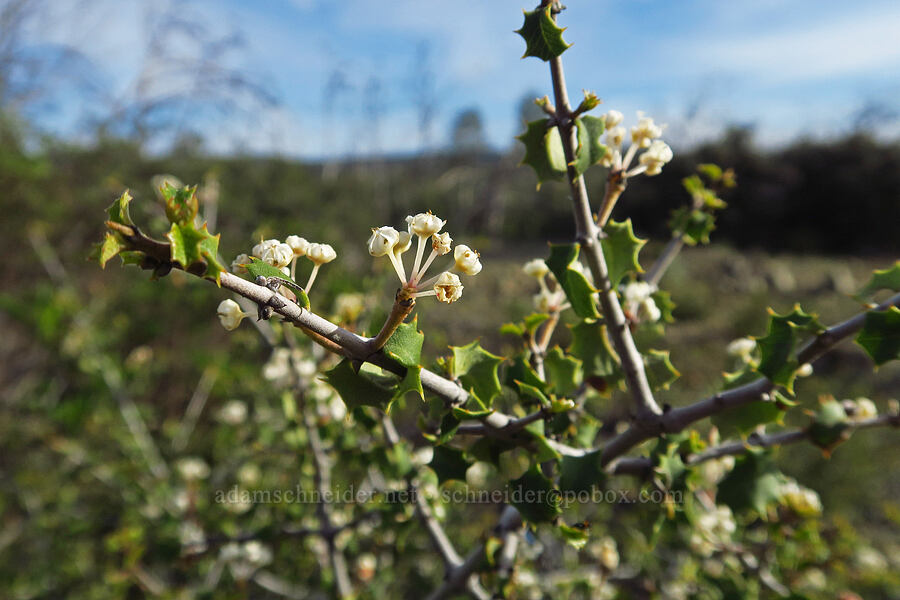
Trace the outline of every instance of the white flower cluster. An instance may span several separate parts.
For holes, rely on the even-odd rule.
[[[626,130],[621,124],[624,118],[621,112],[612,110],[605,115],[606,143],[610,150],[602,160],[603,165],[617,171],[623,171],[625,179],[642,173],[651,176],[658,175],[664,165],[671,161],[673,157],[672,149],[660,139],[665,126],[657,125],[652,118],[645,116],[643,112],[638,112],[638,125],[631,127],[631,143],[623,156],[622,147],[627,134]],[[639,165],[629,169],[639,149],[645,150],[638,158]]]
[[[819,515],[822,511],[822,505],[819,496],[815,491],[800,485],[795,480],[790,480],[781,486],[780,493],[781,495],[780,500],[785,505],[800,516],[814,516]]]
[[[652,297],[655,288],[646,282],[638,281],[627,283],[622,289],[622,295],[624,300],[623,308],[634,321],[639,322],[655,322],[660,320],[662,314]]]
[[[712,510],[708,511],[697,518],[689,543],[693,551],[702,556],[710,556],[718,547],[726,544],[731,541],[733,535],[736,530],[736,526],[731,509],[726,506],[717,506]]]
[[[571,306],[565,302],[566,298],[564,292],[547,266],[543,259],[533,259],[522,266],[525,274],[536,279],[540,287],[540,291],[532,297],[533,304],[536,311],[543,313],[558,312]],[[547,283],[548,277],[554,286],[552,292]],[[579,262],[573,264],[580,266]]]
[[[860,421],[876,417],[879,414],[877,408],[873,401],[867,398],[861,397],[854,400],[845,400],[841,403],[844,408],[846,413],[851,421]]]
[[[304,290],[309,293],[321,265],[331,262],[337,257],[336,250],[329,244],[309,242],[305,239],[296,235],[289,235],[284,242],[274,239],[263,240],[252,248],[250,255],[244,254],[239,254],[231,264],[233,272],[241,274],[246,273],[246,265],[251,262],[251,257],[257,258],[270,265],[280,269],[287,275],[294,279],[297,259],[306,256],[314,265],[308,281]]]
[[[367,243],[369,253],[374,257],[386,256],[390,261],[403,287],[403,293],[410,298],[429,296],[436,296],[440,302],[451,303],[461,298],[463,288],[458,273],[471,276],[477,275],[482,268],[478,253],[465,245],[457,245],[453,251],[454,264],[450,268],[423,282],[423,276],[436,257],[450,254],[452,242],[449,233],[438,233],[447,222],[429,212],[406,217],[407,231],[399,231],[389,226],[383,226],[372,230],[372,234]],[[418,238],[416,254],[411,272],[408,278],[401,256],[412,246],[413,235]],[[430,238],[431,252],[423,264],[424,252]]]
[[[243,581],[248,580],[256,570],[271,563],[273,557],[271,549],[255,539],[241,544],[232,542],[222,547],[220,551],[220,559],[227,564],[236,580]]]

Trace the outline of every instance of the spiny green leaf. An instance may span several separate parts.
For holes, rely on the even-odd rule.
[[[407,367],[406,373],[396,388],[394,396],[394,400],[398,400],[404,397],[409,392],[414,392],[418,395],[420,399],[424,400],[424,391],[421,382],[420,376],[422,367],[418,365]]]
[[[547,61],[562,54],[570,45],[563,40],[562,35],[565,29],[558,26],[552,16],[550,5],[543,8],[538,8],[532,11],[524,11],[524,25],[516,32],[526,41],[526,49],[522,58],[531,56]]]
[[[524,133],[516,137],[525,147],[525,155],[520,163],[533,168],[538,180],[537,186],[538,190],[543,182],[563,179],[566,173],[566,163],[561,138],[557,127],[548,127],[548,119],[541,119],[528,123]]]
[[[673,232],[680,233],[685,244],[692,246],[699,244],[709,244],[711,232],[715,229],[715,217],[712,213],[699,209],[694,209],[690,207],[682,207],[673,211],[669,226]]]
[[[187,225],[192,224],[199,210],[199,203],[196,194],[197,186],[186,186],[180,189],[173,186],[169,183],[165,182],[161,189],[162,194],[165,202],[165,209],[166,215],[170,222],[174,224]]]
[[[580,456],[563,456],[560,468],[559,486],[562,491],[571,492],[577,492],[590,491],[593,487],[601,485],[607,477],[600,462],[601,450],[595,450]]]
[[[573,340],[568,352],[583,362],[585,377],[590,376],[609,377],[617,381],[621,376],[618,358],[611,346],[606,331],[606,327],[598,321],[583,321],[572,327]]]
[[[544,365],[550,391],[559,396],[568,396],[576,390],[580,384],[582,361],[570,356],[565,355],[558,346],[550,350],[545,356]]]
[[[500,393],[501,389],[497,371],[504,358],[492,354],[481,347],[477,340],[465,346],[459,347],[451,347],[453,352],[452,371],[452,376],[459,379],[465,389],[473,395],[478,405],[483,409],[490,409],[493,399]]]
[[[785,315],[778,315],[770,310],[770,319],[767,335],[756,339],[761,358],[756,370],[775,384],[782,385],[793,394],[793,382],[796,377],[796,373],[800,365],[794,356],[795,350],[802,332],[818,334],[825,329],[818,322],[815,315],[805,313],[799,305],[795,305],[793,312]]]
[[[509,483],[511,500],[512,505],[519,510],[525,520],[535,523],[550,521],[560,514],[558,490],[555,489],[550,480],[541,473],[537,465],[532,465],[521,477]]]
[[[542,390],[546,389],[546,384],[540,379],[535,371],[527,362],[524,356],[521,354],[514,358],[512,364],[505,369],[504,378],[504,382],[507,386],[515,388],[517,382],[522,382]]]
[[[866,299],[876,292],[882,290],[891,290],[895,292],[900,292],[900,261],[898,261],[891,267],[886,269],[873,271],[872,277],[865,287],[862,288],[856,296],[861,300]]]
[[[534,386],[519,381],[515,381],[520,395],[529,397],[537,400],[543,406],[549,406],[550,401],[541,390]]]
[[[601,240],[601,245],[608,268],[609,276],[612,288],[616,288],[627,273],[643,273],[638,260],[638,255],[642,247],[646,244],[646,240],[638,239],[633,232],[631,219],[621,222],[609,221],[604,229],[608,237]]]
[[[492,409],[474,410],[469,410],[458,407],[452,407],[451,413],[454,417],[460,420],[476,420],[484,418],[494,412]]]
[[[661,437],[651,452],[656,483],[662,487],[670,490],[682,487],[687,471],[686,467],[681,457],[680,446],[687,436],[677,435],[670,435]]]
[[[417,329],[417,315],[410,323],[402,323],[388,340],[384,347],[384,352],[389,356],[405,367],[413,367],[419,365],[421,360],[421,355],[424,339],[424,334]]]
[[[105,264],[122,250],[128,247],[124,244],[123,244],[119,235],[109,232],[107,232],[99,251],[98,260],[101,267],[105,269]]]
[[[735,468],[726,475],[719,485],[717,499],[732,509],[735,513],[750,508],[754,509],[762,518],[766,518],[768,506],[779,499],[784,477],[777,469],[767,452],[760,450],[751,449],[744,456],[737,458]]]
[[[558,528],[558,530],[565,541],[574,548],[578,550],[582,549],[586,544],[589,538],[589,533],[587,529],[582,527],[574,527],[561,523]]]
[[[358,373],[348,360],[343,360],[335,367],[325,373],[325,381],[336,390],[350,410],[360,406],[371,406],[387,410],[394,397],[394,391],[374,381],[363,372]]]
[[[668,390],[670,385],[680,376],[679,371],[675,368],[670,359],[670,352],[650,349],[643,357],[646,368],[646,372],[649,384],[654,391],[661,389]]]
[[[580,248],[578,244],[551,244],[551,253],[549,258],[545,261],[548,267],[553,273],[557,281],[562,288],[574,311],[580,318],[597,318],[599,314],[595,305],[593,295],[597,292],[583,274],[573,266],[577,260]]]
[[[848,429],[847,414],[841,403],[831,397],[820,398],[820,408],[816,413],[814,421],[810,426],[808,431],[812,442],[828,453],[836,446],[846,440],[849,436]]]
[[[728,437],[737,435],[742,437],[752,432],[757,426],[772,423],[781,423],[785,412],[774,401],[763,401],[759,400],[717,413],[712,419],[712,423],[717,427],[723,436]]]
[[[576,120],[578,144],[575,157],[572,164],[577,175],[581,175],[590,167],[601,161],[608,151],[607,147],[599,141],[605,129],[605,119],[591,116],[583,116]]]
[[[866,314],[864,325],[856,338],[856,343],[861,346],[878,366],[895,359],[900,359],[900,309],[894,306],[884,311],[871,311]]]
[[[130,216],[129,207],[132,198],[128,190],[125,190],[120,197],[116,200],[108,207],[107,212],[109,221],[130,226],[135,226]]]
[[[166,236],[170,242],[171,261],[181,264],[184,269],[209,278],[214,278],[218,284],[220,273],[226,269],[217,260],[219,234],[214,236],[209,233],[205,223],[199,230],[191,223],[183,224],[173,223],[170,231]],[[199,264],[205,265],[205,270],[201,273],[190,267]]]
[[[466,471],[472,463],[467,460],[465,452],[461,450],[444,445],[434,447],[432,461],[427,465],[432,468],[437,476],[440,485],[450,480],[466,481]]]

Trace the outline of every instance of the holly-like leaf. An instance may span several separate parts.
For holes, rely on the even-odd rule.
[[[112,203],[107,209],[108,221],[133,227],[134,223],[130,215],[129,208],[129,204],[133,200],[128,190],[125,190],[119,198]]]
[[[876,292],[882,290],[891,290],[895,292],[900,292],[900,261],[898,261],[891,267],[886,269],[873,271],[870,281],[861,289],[857,295],[857,299],[864,300],[868,298]]]
[[[529,397],[538,401],[541,406],[549,407],[550,401],[541,390],[534,386],[519,381],[515,381],[516,385],[521,396]]]
[[[508,386],[513,388],[520,382],[533,386],[542,390],[546,389],[546,384],[540,379],[532,367],[528,364],[523,355],[518,355],[509,367],[505,369],[504,378],[504,383]]]
[[[563,40],[562,35],[565,29],[558,26],[553,18],[550,5],[543,8],[538,8],[532,11],[524,11],[524,25],[516,32],[526,41],[526,49],[522,58],[531,56],[547,61],[562,54],[570,45]]]
[[[111,232],[107,232],[99,250],[98,261],[101,267],[105,269],[105,264],[111,259],[127,247],[122,241],[120,236]]]
[[[183,224],[173,223],[170,231],[166,236],[170,243],[171,260],[182,265],[184,269],[207,278],[213,278],[218,284],[220,273],[226,269],[217,260],[219,238],[218,234],[214,236],[209,233],[205,223],[199,230],[191,223]],[[200,264],[200,270],[195,266]]]
[[[900,309],[894,306],[882,311],[871,311],[866,314],[864,324],[855,341],[860,345],[878,366],[891,360],[900,359]]]
[[[685,437],[678,435],[661,437],[651,452],[651,456],[656,483],[663,488],[671,490],[682,487],[687,471],[680,452],[680,446]]]
[[[608,269],[611,286],[615,289],[626,274],[633,273],[642,273],[643,270],[638,261],[638,255],[642,247],[646,244],[646,240],[638,239],[633,232],[631,220],[629,219],[621,223],[610,220],[604,228],[607,237],[600,241]]]
[[[525,155],[520,163],[533,168],[538,179],[537,188],[540,189],[541,184],[546,181],[562,180],[567,171],[565,158],[561,138],[557,127],[549,127],[548,119],[541,119],[528,123],[524,133],[516,137],[525,147]]]
[[[726,437],[737,436],[745,436],[753,431],[757,426],[772,423],[781,423],[785,412],[776,402],[759,400],[752,402],[717,413],[712,419],[712,423],[716,426],[722,435]]]
[[[545,422],[540,420],[528,424],[523,431],[531,436],[531,440],[535,447],[533,454],[534,461],[543,462],[553,460],[559,460],[563,457],[556,449],[551,446],[546,437],[545,430]]]
[[[832,397],[825,397],[820,400],[820,409],[815,413],[815,418],[808,430],[811,441],[824,450],[826,454],[849,437],[847,415],[843,405]]]
[[[593,487],[602,485],[606,477],[600,461],[601,450],[595,450],[580,456],[563,456],[560,468],[559,486],[562,491],[569,492],[577,492],[590,491]]]
[[[197,186],[186,186],[179,189],[167,182],[166,181],[160,189],[165,203],[165,208],[166,216],[172,224],[187,225],[192,224],[199,210],[199,203],[196,194]]]
[[[551,521],[561,512],[559,505],[559,493],[548,478],[544,476],[536,465],[532,465],[521,477],[509,483],[511,503],[521,514],[524,519],[534,523]]]
[[[794,355],[796,347],[803,332],[815,334],[825,331],[814,315],[805,313],[797,304],[791,314],[779,315],[770,310],[770,319],[767,336],[756,339],[761,358],[756,370],[775,384],[782,385],[793,394],[792,386],[797,371],[800,366]]]
[[[439,484],[452,480],[466,481],[466,472],[472,463],[466,459],[465,451],[444,445],[434,447],[432,461],[427,465],[432,468],[437,476]]]
[[[592,376],[606,377],[617,381],[621,376],[621,372],[618,357],[610,345],[605,326],[598,321],[582,321],[571,328],[573,336],[572,344],[569,349],[569,354],[583,361],[585,377]]]
[[[419,365],[421,360],[421,355],[424,339],[424,334],[417,329],[417,315],[411,323],[402,323],[387,341],[384,347],[384,352],[389,356],[405,367],[414,367]]]
[[[593,296],[597,291],[587,280],[582,272],[573,267],[577,260],[580,248],[578,244],[551,244],[551,253],[549,258],[545,261],[548,267],[553,273],[557,281],[562,288],[572,306],[573,311],[581,318],[597,318],[599,314],[596,308]]]
[[[360,406],[371,406],[387,410],[394,397],[394,390],[390,389],[368,377],[365,372],[357,372],[348,360],[343,360],[335,367],[325,373],[325,381],[336,390],[350,410]]]
[[[582,116],[576,120],[578,144],[575,157],[572,163],[576,176],[584,173],[587,169],[601,161],[608,151],[607,147],[599,141],[605,129],[605,119],[591,116]]]
[[[735,513],[750,508],[755,510],[762,518],[766,518],[768,506],[779,499],[784,478],[765,451],[752,449],[737,459],[734,469],[720,482],[716,499],[730,507]]]
[[[670,352],[650,349],[643,357],[646,368],[646,372],[649,384],[654,391],[661,389],[668,390],[670,385],[680,376],[680,372],[675,368],[670,359]]]
[[[424,400],[424,390],[421,383],[421,366],[417,365],[415,366],[407,367],[406,373],[396,388],[394,395],[394,400],[398,400],[404,397],[409,392],[414,392],[418,395],[420,399]]]
[[[669,226],[673,232],[680,233],[685,244],[692,246],[699,244],[709,244],[711,232],[715,229],[715,217],[712,213],[699,209],[694,209],[690,207],[682,207],[673,211]]]
[[[544,365],[550,392],[560,396],[568,396],[576,390],[580,384],[582,361],[570,356],[565,355],[558,346],[550,350],[544,358]]]
[[[583,527],[569,526],[564,523],[560,523],[558,530],[563,539],[570,545],[576,549],[579,550],[585,546],[589,538],[589,532],[587,528]]]
[[[459,347],[451,347],[453,354],[451,374],[454,378],[458,378],[466,390],[473,395],[477,403],[481,409],[490,409],[493,399],[500,393],[501,388],[498,376],[498,368],[503,358],[492,354],[481,347],[477,340],[465,346]]]

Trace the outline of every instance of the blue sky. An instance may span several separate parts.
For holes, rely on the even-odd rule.
[[[211,122],[205,129],[210,147],[222,152],[239,149],[307,157],[378,152],[407,153],[422,149],[414,81],[418,50],[427,45],[435,112],[430,147],[445,143],[454,118],[462,108],[477,108],[483,115],[491,145],[506,148],[517,132],[516,107],[525,92],[549,93],[547,65],[534,58],[519,60],[525,45],[512,31],[521,25],[523,4],[517,0],[193,0],[189,13],[218,32],[240,31],[246,43],[229,61],[263,81],[280,102],[276,107]],[[800,135],[818,137],[836,136],[851,129],[853,115],[868,101],[900,111],[900,2],[867,0],[850,3],[833,0],[569,0],[560,21],[572,46],[563,56],[571,95],[577,97],[583,87],[595,91],[604,101],[603,109],[619,109],[630,118],[640,109],[669,124],[667,135],[676,147],[712,137],[729,123],[754,124],[761,144],[780,144]],[[56,0],[54,14],[33,33],[34,39],[70,43],[86,55],[109,95],[124,98],[133,93],[146,39],[144,24],[150,2],[98,0],[63,10],[69,0]],[[43,120],[49,129],[69,134],[89,106],[75,95]],[[338,72],[344,84],[325,109],[325,89]],[[367,104],[363,97],[377,85],[378,91]]]

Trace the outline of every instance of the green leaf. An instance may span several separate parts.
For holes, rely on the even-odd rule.
[[[434,447],[432,460],[428,465],[434,471],[438,478],[439,484],[452,480],[466,481],[466,471],[472,463],[467,460],[464,451],[444,445]]]
[[[166,216],[172,224],[187,225],[192,224],[199,210],[199,203],[196,194],[197,186],[186,186],[180,189],[173,186],[167,182],[160,188],[165,204],[165,208]]]
[[[600,142],[600,138],[605,128],[605,119],[591,116],[584,116],[576,119],[578,145],[572,165],[577,175],[581,175],[590,167],[601,161],[608,151],[607,147]]]
[[[654,391],[661,389],[668,390],[670,386],[680,375],[679,371],[675,368],[670,359],[670,355],[669,351],[651,350],[645,354],[643,358],[646,368],[646,372],[649,384]]]
[[[813,443],[828,452],[849,437],[848,429],[847,414],[841,403],[837,401],[831,396],[820,400],[820,408],[816,413],[814,422],[809,427],[810,438]]]
[[[453,354],[451,374],[454,378],[458,378],[465,389],[473,396],[481,409],[490,409],[493,399],[500,393],[501,389],[497,371],[504,358],[492,354],[481,347],[477,340],[465,346],[459,347],[451,347]]]
[[[793,355],[803,332],[816,334],[825,331],[814,315],[805,313],[799,305],[795,305],[793,312],[785,315],[778,315],[770,310],[770,319],[767,336],[756,339],[761,358],[756,370],[775,384],[782,385],[793,394],[793,382],[796,376],[797,369],[801,366]]]
[[[119,198],[112,203],[107,209],[108,221],[124,225],[135,226],[130,214],[129,209],[129,204],[133,200],[128,190],[125,190]]]
[[[243,265],[253,279],[262,276],[268,278],[273,277],[286,280],[294,284],[295,287],[288,286],[297,297],[298,304],[305,309],[309,309],[310,305],[308,296],[303,288],[293,280],[290,276],[279,269],[255,257],[251,257],[251,263]]]
[[[543,462],[553,460],[559,460],[563,457],[556,449],[551,446],[546,437],[545,432],[545,422],[541,420],[527,424],[523,431],[531,435],[532,441],[536,446],[533,455],[533,459],[539,462]]]
[[[781,494],[781,487],[784,477],[777,469],[767,452],[760,450],[750,449],[744,456],[737,458],[735,467],[719,484],[717,500],[729,506],[735,513],[748,508],[755,510],[762,518],[766,518],[768,506],[778,500]]]
[[[220,273],[226,269],[217,260],[219,234],[214,236],[209,233],[205,223],[199,230],[191,223],[185,224],[173,223],[170,231],[166,236],[170,242],[171,260],[182,265],[184,269],[192,273],[208,278],[213,278],[218,283]]]
[[[524,133],[516,137],[525,147],[525,155],[522,160],[521,164],[530,166],[534,170],[538,180],[537,186],[538,190],[543,182],[548,181],[561,180],[567,172],[561,138],[557,127],[548,127],[548,119],[541,119],[528,123]]]
[[[680,233],[685,244],[692,246],[699,244],[710,244],[710,235],[715,228],[715,217],[712,213],[699,209],[688,207],[682,207],[673,211],[669,224],[670,229],[676,233]]]
[[[900,292],[900,261],[898,261],[891,267],[886,269],[873,271],[870,281],[861,289],[857,295],[858,299],[862,300],[866,299],[876,292],[882,290],[891,290],[895,292]]]
[[[522,58],[531,56],[547,61],[562,54],[570,45],[563,40],[562,34],[565,29],[558,26],[552,16],[550,5],[543,8],[538,8],[532,11],[524,11],[524,25],[516,32],[526,41],[526,49]]]
[[[545,262],[555,276],[557,281],[564,291],[575,313],[582,318],[595,318],[599,316],[594,301],[593,294],[597,292],[581,272],[572,266],[577,260],[580,248],[578,244],[551,244],[551,255]]]
[[[582,549],[586,544],[589,538],[589,533],[586,527],[579,527],[569,526],[564,523],[561,523],[558,528],[561,535],[566,542],[573,547],[578,550]]]
[[[560,514],[558,490],[555,489],[550,480],[541,473],[537,465],[532,465],[521,477],[509,483],[511,503],[521,514],[524,519],[534,523],[550,521]]]
[[[638,239],[633,232],[631,220],[629,219],[621,223],[610,220],[604,228],[607,237],[601,240],[601,244],[605,260],[607,264],[611,286],[615,289],[627,273],[642,273],[643,271],[638,261],[638,255],[642,247],[646,244],[646,240]]]
[[[473,411],[458,407],[452,407],[451,413],[456,419],[463,420],[469,420],[467,419],[478,420],[483,418],[494,412],[492,409],[477,410]]]
[[[866,313],[864,324],[855,341],[860,345],[878,366],[891,360],[900,359],[900,308],[893,306],[883,311],[873,311]]]
[[[569,349],[569,354],[583,361],[585,377],[592,376],[609,377],[617,381],[621,376],[618,358],[611,346],[606,331],[606,326],[597,321],[582,321],[571,328],[573,336],[572,344]]]
[[[527,362],[524,356],[520,354],[514,359],[512,364],[505,370],[504,379],[504,383],[510,387],[515,387],[518,381],[543,390],[548,386],[540,379],[535,371]]]
[[[526,396],[537,400],[541,406],[548,407],[550,403],[550,401],[541,390],[534,386],[519,381],[515,381],[516,385],[521,396]]]
[[[566,356],[558,346],[550,350],[544,358],[544,365],[548,381],[549,391],[559,396],[567,396],[575,392],[580,384],[580,375],[582,371],[582,361],[570,356]]]
[[[739,436],[743,437],[752,432],[757,426],[772,423],[781,423],[785,412],[775,402],[759,400],[720,412],[712,417],[712,422],[724,437]]]
[[[606,475],[601,465],[601,450],[595,450],[580,456],[563,456],[561,461],[559,483],[560,489],[565,492],[576,492],[590,491],[595,486],[599,487],[606,480]]]
[[[697,165],[697,170],[711,181],[716,182],[722,179],[723,171],[721,167],[712,163],[705,163]]]
[[[343,360],[335,367],[325,373],[325,381],[336,390],[350,410],[360,406],[371,406],[387,410],[394,397],[394,391],[374,381],[363,372],[358,373],[348,360]]]
[[[669,490],[681,487],[685,477],[687,470],[680,453],[680,446],[685,437],[681,435],[671,435],[661,437],[652,450],[651,455],[653,462],[656,482],[662,487]]]
[[[99,251],[98,260],[101,267],[105,269],[105,264],[112,258],[128,247],[122,243],[120,236],[111,232],[107,232]]]
[[[421,382],[420,376],[422,367],[418,365],[407,367],[405,376],[400,381],[394,394],[394,400],[402,399],[409,392],[414,392],[418,395],[420,399],[424,400],[424,391]]]
[[[417,329],[417,315],[411,323],[401,323],[386,343],[384,347],[384,352],[389,356],[405,367],[410,367],[419,366],[421,359],[421,355],[424,339],[424,334]]]

